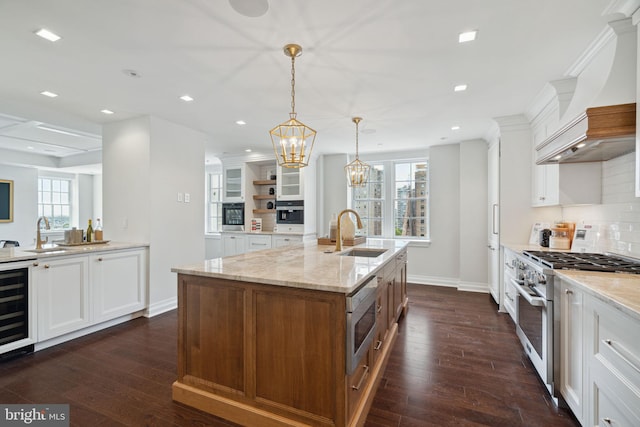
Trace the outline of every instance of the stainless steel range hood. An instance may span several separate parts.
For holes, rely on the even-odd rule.
[[[636,103],[589,108],[584,112],[561,128],[536,147],[537,153],[536,165],[548,164],[605,161],[634,151],[636,142]]]

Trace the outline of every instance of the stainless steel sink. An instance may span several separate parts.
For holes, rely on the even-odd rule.
[[[66,250],[65,248],[55,247],[51,248],[34,249],[30,250],[24,250],[25,252],[40,253],[50,253],[65,252]]]
[[[344,252],[339,255],[344,256],[368,257],[376,257],[381,255],[387,251],[387,249],[362,248],[354,248],[354,249]]]

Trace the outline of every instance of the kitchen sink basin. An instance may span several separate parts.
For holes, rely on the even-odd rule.
[[[368,257],[376,257],[381,255],[387,251],[387,249],[360,248],[355,248],[349,251],[341,253],[340,255],[345,256]]]
[[[40,249],[24,250],[25,252],[40,253],[51,253],[64,252],[67,250],[64,248],[55,247],[53,248],[44,248]]]

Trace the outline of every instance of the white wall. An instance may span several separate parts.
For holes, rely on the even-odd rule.
[[[110,235],[119,240],[148,242],[150,246],[149,273],[149,313],[150,317],[177,306],[177,284],[176,275],[170,271],[171,267],[204,260],[204,157],[205,134],[153,117],[147,116],[105,125],[103,135],[103,183],[105,236]],[[189,194],[191,203],[177,202],[177,193]]]
[[[348,206],[350,195],[348,189],[344,167],[348,162],[348,158],[346,154],[335,154],[331,155],[323,155],[319,164],[321,172],[321,182],[319,186],[319,197],[318,204],[321,208],[317,220],[317,232],[318,236],[325,236],[329,234],[329,223],[333,213],[337,214]]]
[[[0,240],[15,240],[19,241],[21,246],[33,246],[35,242],[36,232],[37,210],[37,182],[38,174],[37,169],[31,168],[17,167],[0,164],[0,179],[9,180],[14,180],[14,201],[13,222],[7,223],[0,223]]]
[[[431,243],[429,247],[410,246],[408,253],[408,278],[410,282],[451,286],[458,286],[460,275],[459,243],[460,235],[460,146],[456,144],[429,147],[429,185]],[[484,246],[486,238],[486,230],[481,238]],[[486,177],[483,185],[486,186]],[[486,274],[484,279],[486,287]]]

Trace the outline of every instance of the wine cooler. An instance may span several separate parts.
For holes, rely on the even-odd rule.
[[[30,337],[31,326],[29,322],[29,268],[24,263],[20,269],[17,265],[6,265],[0,264],[0,358],[5,358],[33,351],[33,341]]]

